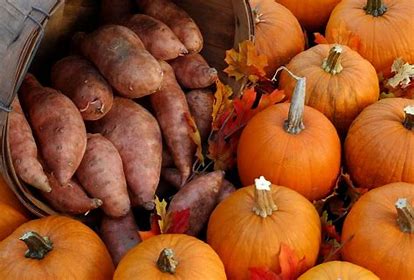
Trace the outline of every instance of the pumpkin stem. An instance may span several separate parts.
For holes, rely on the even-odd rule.
[[[178,263],[178,262],[174,257],[174,252],[172,249],[168,248],[164,248],[161,252],[157,261],[157,265],[160,270],[167,273],[174,274],[176,270]]]
[[[272,215],[272,213],[278,209],[277,205],[275,204],[272,196],[271,187],[271,183],[262,176],[258,179],[255,179],[255,184],[254,203],[255,203],[252,210],[255,214],[264,218],[268,216]]]
[[[325,58],[322,64],[322,68],[328,73],[333,74],[331,75],[339,74],[343,69],[342,65],[341,64],[342,54],[343,48],[339,45],[335,45],[330,49],[329,56]]]
[[[258,24],[264,22],[266,21],[262,19],[263,15],[264,14],[260,12],[258,8],[253,8],[252,11],[253,16],[255,24]]]
[[[414,210],[412,206],[408,201],[406,198],[399,198],[396,203],[395,206],[397,210],[397,222],[401,230],[402,231],[408,233],[414,233]]]
[[[51,241],[48,237],[43,237],[37,233],[32,231],[28,231],[30,232],[26,232],[22,237],[18,238],[23,241],[27,245],[28,249],[25,253],[25,257],[27,258],[36,259],[43,259],[46,255],[47,253],[53,249],[53,245]]]
[[[366,13],[371,15],[375,17],[382,16],[387,10],[387,6],[385,5],[383,0],[367,0],[367,3],[364,9],[366,12]]]
[[[414,127],[414,106],[408,106],[404,108],[405,118],[403,123],[406,128],[410,130],[412,130]]]

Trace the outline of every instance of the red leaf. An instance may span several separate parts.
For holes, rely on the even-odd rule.
[[[329,43],[325,37],[321,34],[317,32],[318,33],[314,33],[315,38],[314,42],[317,44],[329,44]]]
[[[282,280],[280,276],[279,276],[274,272],[267,268],[249,268],[250,278],[248,279],[253,280]]]
[[[188,230],[189,226],[190,208],[189,210],[188,208],[183,210],[175,212],[170,212],[169,215],[170,215],[169,220],[170,221],[169,226],[166,232],[167,233],[184,233]]]

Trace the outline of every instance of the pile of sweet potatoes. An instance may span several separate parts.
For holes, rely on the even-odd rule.
[[[192,169],[195,158],[196,145],[191,138],[192,131],[186,116],[193,116],[204,143],[211,131],[211,117],[214,98],[211,87],[217,79],[217,73],[199,53],[203,47],[203,38],[197,25],[187,13],[169,0],[138,0],[135,6],[128,0],[118,1],[113,9],[113,1],[102,1],[102,25],[90,34],[80,33],[74,34],[72,55],[63,58],[55,63],[51,70],[50,87],[44,87],[31,73],[25,77],[9,118],[9,138],[11,157],[17,174],[22,181],[34,187],[45,202],[57,211],[72,215],[85,214],[99,207],[103,213],[100,232],[112,255],[115,263],[134,245],[140,241],[137,224],[132,209],[136,207],[150,211],[154,210],[154,199],[158,188],[169,186],[169,193],[175,193],[168,208],[168,212],[190,210],[188,234],[197,235],[203,228],[216,204],[233,191],[234,187],[224,179],[224,173],[220,171],[195,175]]]

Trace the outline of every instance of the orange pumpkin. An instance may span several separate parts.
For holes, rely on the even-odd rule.
[[[370,271],[364,268],[354,264],[348,262],[338,261],[330,261],[332,262],[323,263],[319,265],[312,268],[298,278],[297,280],[316,280],[314,279],[323,280],[339,280],[337,279],[346,280],[356,280],[354,279],[363,280],[380,280],[377,276]]]
[[[218,205],[211,215],[207,232],[207,241],[218,254],[223,262],[226,269],[227,277],[233,280],[247,280],[249,275],[248,269],[252,267],[264,267],[280,273],[279,253],[283,242],[301,259],[305,256],[305,270],[311,267],[315,264],[319,249],[321,236],[321,229],[320,220],[314,206],[305,198],[296,192],[284,187],[273,185],[261,178],[256,181],[256,185],[242,188],[233,193],[225,200]]]
[[[349,172],[353,180],[359,187],[368,188],[373,188],[394,182],[405,182],[414,183],[414,106],[414,100],[398,98],[388,98],[367,107],[355,120],[349,130],[345,143],[345,156]]]
[[[105,246],[98,236],[89,228],[78,221],[62,216],[51,216],[48,217],[30,221],[20,226],[9,236],[0,242],[0,279],[4,280],[25,279],[41,279],[45,280],[60,279],[76,279],[91,280],[112,279],[114,268],[111,258]]]
[[[223,265],[217,254],[213,251],[209,245],[196,238],[182,234],[161,234],[148,239],[131,249],[119,264],[115,272],[114,280],[139,279],[171,279],[217,280],[226,279],[226,277]]]
[[[274,71],[279,67],[289,62],[292,57],[304,50],[305,43],[304,36],[298,21],[288,9],[272,0],[250,0],[255,22],[255,44],[259,52],[267,56],[268,60],[268,66],[265,71],[270,75],[273,75]]]
[[[283,0],[277,0],[275,1],[283,5],[288,8],[299,21],[304,28],[309,31],[316,31],[323,27],[327,22],[331,13],[334,8],[341,0]]]
[[[277,104],[259,113],[252,118],[243,131],[239,142],[237,162],[239,174],[243,185],[249,185],[253,183],[254,179],[262,175],[269,179],[272,183],[288,187],[302,194],[310,200],[316,200],[324,197],[332,190],[339,172],[341,151],[340,141],[334,126],[322,113],[310,107],[304,105],[305,93],[305,79],[300,79],[292,98],[292,103]]]
[[[26,217],[25,217],[19,212],[15,209],[6,204],[0,203],[0,241],[7,237],[8,236],[19,226],[27,221]]]
[[[4,179],[2,175],[0,173],[0,203],[3,203],[8,205],[14,208],[20,212],[27,215],[28,213],[27,209],[23,206],[17,198],[16,196],[7,184]]]
[[[350,36],[357,36],[360,41],[360,46],[358,52],[365,58],[372,63],[378,72],[390,73],[393,61],[397,58],[401,58],[410,63],[414,63],[414,25],[413,21],[414,9],[414,2],[411,0],[346,0],[339,3],[333,11],[326,28],[326,37],[328,41],[343,44],[347,44],[355,40],[351,40]]]
[[[414,185],[406,183],[392,183],[370,191],[361,197],[355,204],[346,218],[343,226],[342,239],[345,243],[342,252],[343,259],[366,268],[370,270],[377,275],[381,279],[413,279],[414,275],[414,255],[412,254],[414,250],[414,211],[412,204],[414,201]]]
[[[364,59],[356,52],[345,46],[335,45],[325,45],[321,44],[313,47],[299,54],[293,58],[287,66],[295,75],[307,77],[306,100],[306,105],[313,107],[321,112],[330,119],[337,129],[340,135],[345,135],[351,123],[365,107],[379,100],[379,83],[375,69],[368,61]],[[290,98],[292,94],[295,86],[295,80],[285,73],[281,73],[280,86]]]

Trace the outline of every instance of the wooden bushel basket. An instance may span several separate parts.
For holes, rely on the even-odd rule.
[[[0,115],[1,153],[0,168],[6,181],[21,202],[35,215],[41,217],[57,213],[36,196],[34,188],[27,186],[17,177],[11,161],[8,140],[8,114],[10,106],[29,67],[31,71],[47,85],[51,65],[60,58],[68,54],[68,47],[72,35],[77,31],[90,31],[96,28],[99,21],[99,0],[68,0],[64,1],[48,0],[0,0]],[[205,42],[202,54],[210,64],[221,72],[225,66],[225,51],[237,46],[239,42],[254,38],[254,23],[251,9],[248,0],[175,0],[174,2],[189,13],[201,29]],[[237,84],[233,83],[233,87],[237,88]]]

